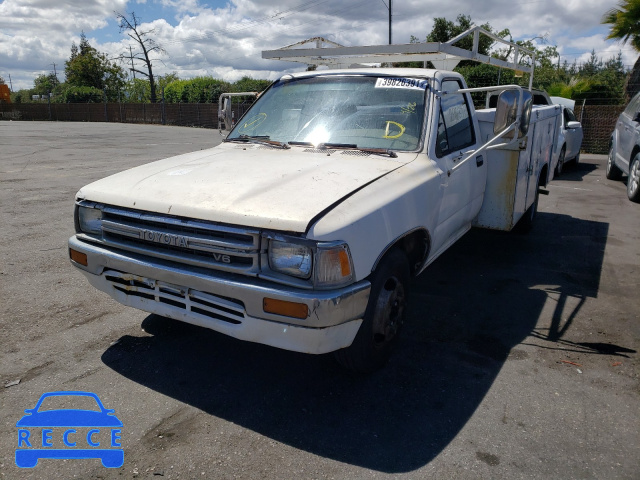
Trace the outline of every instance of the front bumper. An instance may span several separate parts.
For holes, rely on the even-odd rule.
[[[121,303],[142,310],[211,329],[238,339],[260,343],[288,350],[314,354],[325,353],[347,347],[351,344],[361,324],[369,297],[371,284],[365,280],[344,288],[326,291],[308,290],[276,285],[258,278],[181,265],[124,251],[112,251],[74,236],[69,239],[69,248],[87,255],[87,267],[73,261],[73,265],[80,269],[94,287],[108,294]],[[310,315],[305,319],[297,319],[263,312],[263,301],[265,297],[273,299],[307,304]]]

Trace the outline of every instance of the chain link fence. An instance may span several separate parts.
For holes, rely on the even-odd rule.
[[[0,119],[8,120],[90,122],[109,122],[155,124],[209,128],[218,128],[218,105],[210,103],[173,103],[161,104],[111,103],[63,104],[42,102],[26,104],[0,104]],[[606,154],[608,150],[609,140],[619,115],[624,109],[625,105],[591,105],[577,101],[575,111],[576,117],[582,122],[584,134],[582,151],[587,153]],[[234,104],[235,118],[239,118],[250,105],[250,103]]]
[[[146,103],[88,103],[84,104],[70,103],[65,104],[45,102],[41,103],[9,104],[0,104],[0,119],[7,120],[42,121],[99,122],[105,122],[155,124],[209,128],[218,128],[218,105],[214,103],[196,103],[192,104],[180,103],[165,104],[161,103],[152,104]],[[233,104],[235,118],[239,118],[248,108],[252,103]]]

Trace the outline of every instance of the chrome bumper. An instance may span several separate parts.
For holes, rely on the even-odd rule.
[[[318,354],[332,351],[349,346],[354,338],[362,321],[370,293],[370,282],[365,280],[344,288],[326,291],[306,290],[278,285],[257,278],[176,264],[123,251],[112,251],[98,245],[83,241],[74,236],[69,239],[69,248],[87,255],[87,267],[72,261],[73,265],[81,270],[93,286],[105,292],[121,303],[146,311],[205,327],[236,338],[300,352]],[[264,297],[306,304],[310,313],[306,319],[298,319],[263,312]]]

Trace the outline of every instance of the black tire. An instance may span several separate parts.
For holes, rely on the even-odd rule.
[[[580,160],[580,151],[576,156],[574,160],[574,165],[577,166],[579,164]]]
[[[409,264],[406,256],[402,251],[395,249],[385,255],[373,275],[371,293],[362,324],[354,340],[350,346],[334,352],[335,359],[345,368],[357,373],[370,373],[381,368],[386,364],[403,325],[410,275]]]
[[[528,234],[532,230],[537,213],[538,206],[539,200],[539,189],[541,186],[541,178],[538,179],[537,187],[535,193],[535,197],[534,201],[530,206],[525,212],[516,225],[513,230],[515,233],[522,234]]]
[[[607,161],[606,170],[605,174],[607,179],[612,180],[619,180],[622,176],[622,171],[615,164],[613,147],[610,147]]]
[[[636,154],[632,162],[629,170],[629,174],[627,182],[627,192],[629,200],[633,202],[640,203],[640,154]]]
[[[561,175],[565,164],[565,158],[566,152],[564,144],[559,155],[557,165],[556,163],[555,172],[555,176],[558,177]]]

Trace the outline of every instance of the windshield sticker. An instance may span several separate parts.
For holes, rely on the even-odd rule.
[[[382,138],[389,139],[396,139],[400,137],[404,134],[405,130],[405,126],[395,121],[387,120],[386,125],[385,133]],[[398,128],[393,128],[392,125],[393,125]]]
[[[417,89],[426,89],[428,80],[424,79],[406,78],[394,77],[383,77],[376,80],[375,88],[394,88]]]
[[[401,107],[401,112],[405,114],[408,114],[415,113],[416,108],[417,104],[416,102],[411,102],[406,105],[407,106]]]
[[[244,121],[239,130],[241,132],[245,132],[254,130],[258,126],[267,118],[267,113],[260,113]]]

